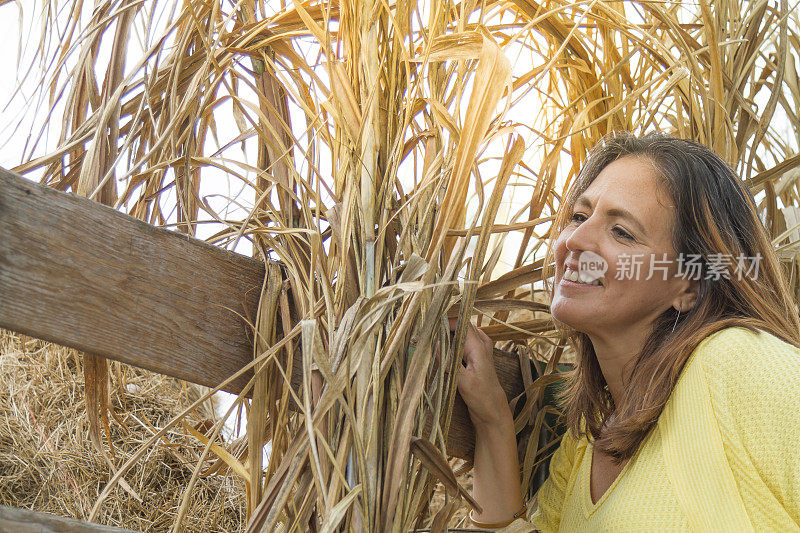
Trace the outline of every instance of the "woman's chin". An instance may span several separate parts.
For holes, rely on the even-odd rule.
[[[565,308],[561,306],[551,306],[551,315],[556,321],[570,328],[580,332],[586,332],[592,329],[592,324],[596,325],[597,320],[597,316],[593,315],[577,310]]]

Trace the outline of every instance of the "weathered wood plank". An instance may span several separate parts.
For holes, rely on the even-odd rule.
[[[85,198],[54,190],[0,169],[0,326],[5,328],[207,386],[214,386],[252,360],[252,344],[246,323],[235,313],[254,318],[265,267],[261,262],[149,224]],[[238,393],[246,382],[245,377],[232,384],[227,390]]]
[[[51,514],[4,506],[0,506],[0,531],[4,532],[25,533],[134,533],[132,530],[86,522],[69,518],[66,518]]]
[[[215,386],[252,360],[252,335],[240,314],[253,320],[265,270],[261,262],[149,224],[87,199],[49,188],[0,169],[0,327],[206,386]],[[457,457],[470,458],[474,445],[474,433],[465,404],[459,397],[455,403],[447,450]],[[523,391],[518,359],[510,353],[495,351],[495,364],[500,381],[510,398]],[[225,389],[239,393],[249,377],[244,376]],[[300,375],[293,375],[293,383],[298,384]],[[303,368],[298,359],[292,368]]]

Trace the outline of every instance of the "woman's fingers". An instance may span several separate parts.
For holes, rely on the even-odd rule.
[[[487,335],[471,323],[470,326],[468,335],[471,342],[471,347],[470,351],[471,357],[471,361],[480,365],[485,365],[491,363],[493,351],[493,344]]]
[[[471,370],[480,371],[484,370],[489,371],[494,369],[493,364],[493,350],[494,344],[486,334],[469,321],[466,326],[466,335],[462,358],[463,365]],[[457,326],[458,319],[455,316],[449,319],[450,329],[454,331]]]
[[[494,420],[498,417],[498,413],[504,413],[508,408],[507,398],[497,378],[493,362],[493,344],[489,337],[473,324],[468,323],[463,353],[463,360],[465,367],[459,370],[457,385],[462,398],[468,407],[473,423],[485,424]]]

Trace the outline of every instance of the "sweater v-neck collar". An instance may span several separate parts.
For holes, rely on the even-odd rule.
[[[582,475],[582,484],[581,489],[585,517],[588,518],[594,514],[599,508],[610,496],[617,485],[621,483],[626,474],[633,464],[643,448],[650,442],[652,435],[656,428],[654,427],[645,438],[645,439],[611,484],[600,497],[596,503],[592,502],[591,493],[591,473],[594,456],[594,446],[591,440],[588,443],[584,468]]]

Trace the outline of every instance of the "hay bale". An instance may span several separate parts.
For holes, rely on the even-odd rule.
[[[86,520],[100,492],[112,474],[111,468],[89,440],[80,354],[75,351],[0,329],[0,379],[4,393],[0,395],[0,504]],[[97,522],[143,531],[168,531],[172,526],[183,491],[202,450],[201,443],[179,429],[167,433],[166,441],[152,447],[124,478],[141,497],[140,502],[118,485],[100,511]],[[145,441],[204,392],[202,387],[112,362],[111,404],[115,415],[111,424],[112,462],[119,467]],[[241,531],[246,524],[246,502],[244,485],[232,475],[203,477],[195,488],[184,531]],[[207,401],[186,423],[195,424],[215,419],[214,406]]]

